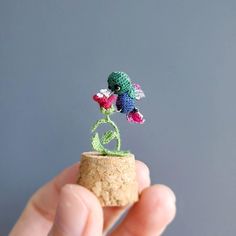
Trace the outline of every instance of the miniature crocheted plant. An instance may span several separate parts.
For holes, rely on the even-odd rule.
[[[93,96],[93,100],[97,102],[100,106],[100,111],[105,117],[99,120],[94,124],[92,128],[93,133],[100,125],[104,124],[108,124],[114,129],[105,132],[100,139],[98,132],[96,132],[92,139],[92,143],[93,149],[104,155],[119,156],[123,156],[127,155],[130,151],[121,151],[121,142],[120,133],[118,128],[116,124],[110,119],[110,115],[115,114],[113,113],[118,112],[126,114],[126,117],[129,122],[134,123],[143,124],[145,120],[144,120],[143,116],[135,106],[135,100],[139,100],[145,96],[139,84],[132,83],[129,77],[126,73],[122,72],[112,72],[108,78],[108,89],[101,89],[100,92]],[[111,140],[116,140],[116,146],[114,150],[110,150],[103,146],[113,141]],[[116,110],[113,104],[116,103]]]

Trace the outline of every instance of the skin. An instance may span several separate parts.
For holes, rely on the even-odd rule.
[[[10,233],[9,236],[42,236],[46,235],[51,236],[100,236],[105,235],[112,226],[126,209],[121,207],[110,207],[102,208],[97,199],[91,192],[84,188],[75,184],[77,177],[79,168],[79,164],[77,163],[61,172],[60,174],[39,189],[29,200],[23,212]],[[174,218],[176,211],[175,200],[175,196],[171,189],[163,185],[154,185],[150,186],[150,180],[148,167],[142,162],[136,160],[136,166],[137,180],[139,185],[140,199],[137,203],[129,207],[127,215],[124,219],[113,231],[108,233],[111,236],[154,236],[161,235],[167,226]]]

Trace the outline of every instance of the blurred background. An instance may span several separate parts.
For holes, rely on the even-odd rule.
[[[219,0],[111,1],[70,1],[0,0],[0,235],[7,235],[31,195],[34,191],[64,168],[79,160],[81,152],[90,150],[90,127],[95,120],[101,117],[97,104],[90,99],[99,89],[107,86],[106,80],[109,73],[115,70],[127,71],[133,81],[141,84],[147,96],[137,104],[141,112],[145,115],[146,123],[142,126],[129,124],[121,114],[112,117],[119,125],[123,141],[123,149],[129,149],[150,167],[152,182],[166,184],[176,192],[178,210],[176,218],[163,235],[170,236],[236,236],[236,105],[236,0]]]

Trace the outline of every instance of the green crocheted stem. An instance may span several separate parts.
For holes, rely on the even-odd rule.
[[[94,132],[99,126],[103,124],[107,124],[111,125],[114,130],[110,130],[104,133],[100,140],[100,138],[98,133],[96,132],[94,136],[92,137],[92,141],[91,143],[93,147],[93,149],[99,152],[103,155],[120,156],[125,156],[131,152],[127,151],[121,151],[121,142],[120,133],[118,128],[116,124],[111,120],[109,115],[113,113],[113,111],[111,112],[110,110],[110,112],[103,110],[100,111],[105,115],[105,118],[103,118],[99,120],[92,126],[92,130],[90,131]],[[106,144],[110,143],[110,142],[115,139],[116,141],[116,145],[115,150],[109,150],[103,146]]]

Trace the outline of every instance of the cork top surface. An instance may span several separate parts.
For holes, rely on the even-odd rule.
[[[130,153],[126,155],[128,156],[116,156],[102,155],[101,153],[94,151],[87,151],[89,152],[84,152],[83,151],[82,156],[87,157],[101,159],[108,159],[119,158],[123,159],[121,158],[134,158],[134,154]]]

